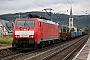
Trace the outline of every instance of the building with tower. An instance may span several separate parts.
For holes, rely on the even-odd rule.
[[[72,8],[71,6],[70,13],[69,24],[69,32],[73,30],[73,31],[77,32],[77,28],[74,26],[73,21],[72,9]]]

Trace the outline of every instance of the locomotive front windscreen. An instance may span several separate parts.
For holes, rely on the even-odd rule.
[[[34,27],[35,23],[35,21],[33,20],[19,20],[16,22],[16,26],[19,27],[24,27],[22,26],[27,27],[25,26],[30,27]]]

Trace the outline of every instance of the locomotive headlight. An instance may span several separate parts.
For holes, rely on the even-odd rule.
[[[21,36],[17,35],[16,34],[16,38],[19,38]]]

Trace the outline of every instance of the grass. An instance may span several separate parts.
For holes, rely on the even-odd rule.
[[[76,56],[78,52],[76,52],[72,55]]]
[[[8,44],[11,44],[13,39],[12,40],[12,36],[3,36],[5,37],[0,37],[0,46]]]

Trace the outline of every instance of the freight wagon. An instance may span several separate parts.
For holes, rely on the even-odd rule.
[[[83,35],[82,32],[60,32],[60,39],[63,40],[68,40],[73,38],[78,37]]]

